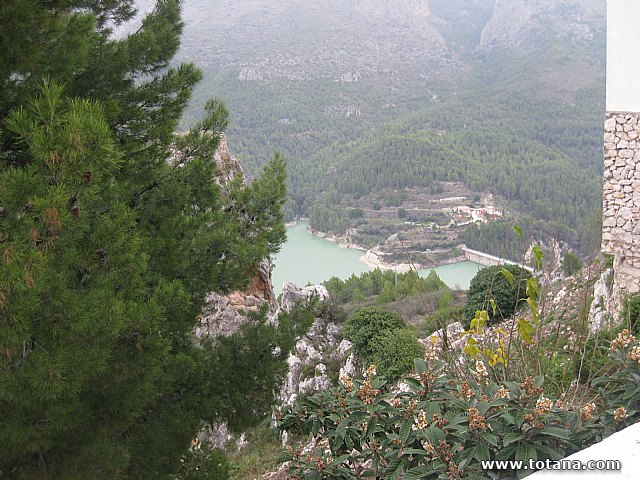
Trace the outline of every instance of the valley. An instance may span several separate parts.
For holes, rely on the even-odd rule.
[[[458,479],[534,479],[577,455],[611,460],[629,478],[639,462],[623,451],[640,437],[640,253],[640,68],[632,68],[640,38],[640,3],[627,0],[76,0],[69,2],[3,0],[0,9],[0,239],[0,479],[113,480]],[[602,455],[589,449],[613,440],[616,446]]]
[[[414,213],[429,227],[436,222],[414,202],[453,185],[461,185],[471,200],[488,192],[503,201],[504,219],[510,226],[521,225],[529,237],[543,240],[556,239],[585,257],[598,242],[592,233],[600,213],[601,144],[597,141],[604,107],[604,0],[529,1],[461,0],[380,1],[372,0],[329,1],[318,4],[287,0],[274,6],[263,0],[244,2],[195,0],[184,4],[185,38],[178,58],[199,65],[205,74],[181,123],[185,129],[197,118],[205,97],[221,97],[232,113],[227,137],[251,179],[276,150],[287,160],[288,202],[284,211],[288,221],[308,216],[314,229],[340,237],[355,229],[356,243],[370,247],[396,233],[421,240],[428,249],[450,248],[469,228],[427,231],[395,218],[398,208]],[[504,226],[489,247],[491,253],[519,260],[526,247],[515,250]],[[381,197],[394,195],[408,198],[407,205],[387,205]],[[360,209],[367,213],[361,219],[349,217],[349,212]],[[402,255],[396,247],[391,254]]]
[[[282,249],[272,260],[272,282],[276,294],[281,294],[284,282],[291,282],[297,285],[318,284],[325,282],[334,277],[344,280],[378,268],[395,270],[399,272],[406,272],[411,269],[419,271],[420,276],[427,277],[434,270],[445,284],[451,289],[466,289],[473,277],[482,266],[478,263],[467,261],[462,252],[457,252],[457,257],[453,257],[444,250],[440,259],[430,264],[415,263],[411,266],[405,263],[397,263],[376,248],[365,251],[354,244],[344,243],[344,238],[334,238],[330,240],[319,236],[308,230],[308,222],[302,221],[287,228],[287,240]]]

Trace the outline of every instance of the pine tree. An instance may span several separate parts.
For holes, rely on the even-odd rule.
[[[284,162],[277,156],[247,188],[237,179],[223,193],[215,182],[214,152],[227,121],[223,104],[208,101],[205,118],[188,133],[177,137],[173,132],[201,72],[191,65],[168,66],[178,47],[181,30],[179,1],[160,0],[136,32],[123,39],[113,39],[110,28],[132,18],[132,0],[75,0],[67,1],[5,0],[0,9],[0,231],[0,476],[22,479],[165,478],[175,470],[202,420],[237,420],[234,415],[260,415],[265,412],[233,408],[249,376],[238,375],[242,382],[234,383],[235,362],[222,362],[223,354],[195,346],[191,333],[208,291],[226,292],[246,286],[258,262],[278,249],[284,238],[281,209],[284,199]],[[270,342],[255,342],[255,353],[248,349],[243,358],[264,362],[260,371],[277,380],[284,353],[273,355],[281,344],[290,346],[291,340],[277,331]],[[267,377],[251,394],[256,398],[273,396],[274,384]],[[229,382],[224,391],[209,378],[212,372]],[[258,321],[244,329],[265,330],[264,323]]]

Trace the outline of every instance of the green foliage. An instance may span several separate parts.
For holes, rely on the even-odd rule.
[[[311,228],[319,231],[340,234],[345,232],[349,225],[348,217],[343,210],[335,207],[328,208],[321,205],[315,205],[309,209],[309,224]]]
[[[510,265],[483,268],[472,280],[468,293],[468,298],[464,313],[464,317],[467,327],[477,311],[487,310],[489,322],[512,315],[517,308],[520,300],[526,296],[527,280],[531,278],[531,272],[521,267]]]
[[[581,382],[585,384],[595,377],[606,373],[606,369],[610,366],[609,361],[609,344],[623,329],[620,327],[600,331],[593,335],[588,337],[584,343],[583,352],[572,364],[574,376]]]
[[[229,461],[231,465],[231,474],[224,480],[254,480],[258,478],[262,478],[266,473],[275,471],[278,467],[280,458],[283,452],[281,440],[274,430],[265,422],[259,426],[248,430],[244,432],[247,444],[237,452],[230,456]]]
[[[583,349],[583,354],[574,362],[573,369],[576,377],[585,384],[595,377],[607,374],[607,370],[611,368],[611,364],[609,356],[609,346],[610,342],[616,339],[621,332],[625,329],[634,335],[640,335],[640,297],[636,296],[625,299],[624,307],[620,315],[620,320],[618,325],[610,328],[601,330],[590,336],[586,339]],[[583,357],[584,361],[580,361]]]
[[[633,334],[640,333],[640,295],[637,295],[625,298],[623,308],[620,317],[622,325],[627,327]]]
[[[611,343],[610,351],[611,369],[605,376],[599,377],[592,382],[592,386],[599,387],[599,395],[604,399],[606,411],[604,421],[609,431],[616,431],[634,423],[640,418],[640,342],[625,328]]]
[[[223,97],[237,117],[228,133],[252,175],[277,146],[288,159],[289,202],[286,210],[290,218],[309,215],[310,206],[339,207],[338,203],[325,203],[325,191],[338,190],[338,202],[382,189],[386,191],[374,200],[391,206],[385,197],[392,190],[394,196],[407,187],[435,194],[447,181],[462,181],[475,192],[489,190],[506,199],[519,224],[523,217],[532,217],[540,236],[560,236],[583,254],[590,244],[588,237],[598,230],[585,220],[585,215],[599,217],[601,200],[599,184],[602,173],[601,113],[604,108],[604,23],[601,18],[588,20],[594,34],[588,41],[566,42],[565,32],[555,29],[571,16],[551,9],[551,17],[564,19],[544,26],[534,46],[527,33],[526,54],[490,47],[474,53],[480,33],[493,13],[492,1],[433,0],[428,9],[443,22],[429,26],[437,29],[463,66],[460,70],[439,67],[431,72],[428,90],[424,88],[423,71],[405,56],[414,39],[400,43],[393,56],[398,62],[352,83],[337,83],[325,69],[306,65],[303,80],[286,78],[302,74],[298,68],[284,66],[275,77],[261,81],[243,81],[239,67],[258,53],[252,45],[263,45],[262,41],[246,42],[256,31],[246,24],[219,38],[229,46],[211,54],[205,82],[194,95],[206,95],[213,90]],[[358,106],[362,114],[357,116],[331,115],[329,110],[338,105]],[[189,58],[200,58],[200,47],[211,37],[205,36],[187,46]],[[368,38],[367,22],[355,24],[348,25]],[[550,81],[550,71],[556,71],[563,81]],[[291,45],[287,39],[278,38],[278,46]],[[317,23],[305,35],[317,32]],[[494,250],[502,250],[503,245],[493,244]],[[400,74],[384,74],[386,68]],[[449,53],[440,59],[448,63]],[[334,12],[322,18],[333,18]]]
[[[181,470],[175,477],[176,480],[229,480],[231,471],[231,465],[224,451],[212,448],[206,445],[202,445],[189,451],[183,460]]]
[[[363,380],[342,379],[342,384],[332,391],[319,393],[277,410],[278,429],[328,440],[328,450],[316,449],[306,456],[292,450],[285,458],[289,462],[288,473],[303,478],[319,478],[320,470],[325,478],[353,479],[366,477],[387,478],[487,478],[480,462],[488,460],[557,460],[595,441],[596,435],[602,431],[591,418],[578,409],[567,409],[542,395],[542,378],[528,378],[522,383],[508,382],[503,385],[489,382],[478,367],[462,382],[452,379],[442,361],[416,359],[415,364],[419,379],[404,379],[410,389],[400,393],[382,393],[384,384],[370,369]],[[506,475],[520,477],[532,472],[523,471],[517,472],[490,472],[501,478]]]
[[[316,306],[313,302],[306,306],[300,305],[290,313],[284,313],[279,316],[277,324],[267,322],[266,307],[259,312],[249,313],[249,321],[243,324],[238,332],[228,336],[220,336],[204,340],[201,356],[207,369],[197,388],[208,397],[206,418],[212,420],[225,419],[230,430],[236,434],[256,425],[267,416],[288,370],[286,361],[295,344],[296,337],[307,331],[315,316]]]
[[[418,276],[414,271],[403,273],[398,273],[388,270],[375,269],[369,272],[365,272],[358,276],[354,275],[345,280],[334,277],[323,283],[328,289],[332,301],[338,305],[358,302],[371,297],[376,297],[376,303],[388,303],[400,298],[424,294],[446,289],[446,285],[442,282],[435,271],[431,271],[426,278]]]
[[[583,267],[583,263],[581,259],[576,255],[570,252],[565,252],[563,259],[563,273],[567,276],[571,276],[579,272]]]
[[[372,109],[367,118],[334,118],[323,114],[327,102],[348,99],[353,102],[380,106],[390,101],[388,91],[381,92],[373,82],[363,82],[345,87],[328,80],[301,82],[241,82],[235,69],[211,71],[209,91],[220,91],[239,117],[231,128],[234,142],[255,170],[276,144],[289,159],[289,196],[292,215],[307,215],[310,206],[321,201],[321,192],[336,188],[340,197],[370,193],[371,188],[429,187],[442,181],[460,180],[476,191],[489,189],[504,196],[526,216],[533,216],[538,230],[586,247],[592,227],[583,221],[585,212],[597,211],[601,200],[597,185],[601,170],[599,135],[601,100],[595,90],[583,93],[580,101],[560,102],[535,99],[510,90],[470,92],[433,103],[428,95],[416,98],[416,89],[409,89],[411,100],[397,109]],[[297,118],[294,124],[279,124],[279,118]],[[579,121],[568,126],[565,119],[568,112]],[[549,182],[549,178],[565,178],[564,182]],[[523,124],[530,126],[525,133],[519,126]]]
[[[466,244],[469,248],[489,253],[496,256],[518,262],[522,260],[526,250],[533,240],[530,236],[529,232],[535,231],[531,219],[524,219],[520,218],[518,228],[520,232],[526,231],[528,235],[525,237],[521,234],[514,235],[513,224],[505,220],[501,220],[480,224],[473,224],[466,228],[461,237],[461,241]]]
[[[167,478],[180,468],[180,460],[203,419],[227,421],[235,428],[254,423],[267,410],[282,374],[286,355],[297,327],[282,331],[257,318],[230,337],[195,346],[193,331],[208,291],[225,292],[246,287],[259,261],[276,251],[284,240],[281,209],[285,198],[285,164],[278,156],[264,166],[263,175],[245,187],[237,177],[222,189],[216,183],[215,151],[228,116],[221,102],[207,101],[203,119],[182,136],[173,133],[200,73],[193,65],[170,66],[181,32],[179,1],[161,0],[133,34],[114,40],[110,25],[132,19],[132,4],[129,0],[56,2],[8,0],[0,8],[0,121],[2,125],[0,156],[0,356],[0,470],[15,479]]]
[[[412,370],[414,359],[423,355],[424,347],[418,342],[414,333],[407,329],[385,330],[372,339],[370,346],[372,352],[370,362],[376,365],[380,373],[381,377],[390,382],[395,381],[405,374]]]
[[[394,381],[412,369],[414,357],[422,355],[423,348],[416,338],[415,333],[406,328],[406,324],[400,315],[377,307],[369,307],[356,310],[346,323],[343,329],[344,336],[352,342],[355,355],[364,365],[376,364],[383,378],[389,381]]]
[[[636,422],[640,416],[640,342],[625,328],[610,342],[607,374],[594,380],[590,386],[598,388],[599,403],[575,403],[569,404],[565,398],[555,401],[544,392],[544,376],[528,376],[519,382],[508,379],[496,381],[500,373],[492,362],[488,369],[480,359],[467,371],[438,359],[440,352],[436,346],[428,350],[424,359],[415,359],[416,375],[402,379],[408,388],[392,394],[371,366],[362,379],[340,378],[341,384],[334,390],[299,399],[294,405],[282,407],[275,412],[278,430],[324,440],[323,447],[303,454],[292,448],[283,460],[289,461],[288,473],[304,478],[319,478],[320,472],[328,478],[487,478],[520,478],[530,474],[532,470],[486,472],[481,462],[489,460],[510,461],[548,460],[552,463],[601,440],[608,435]],[[488,316],[481,311],[473,320],[474,333],[481,333]],[[527,299],[534,302],[540,296],[530,280],[527,286]]]
[[[343,329],[343,333],[345,337],[352,342],[354,351],[357,357],[364,363],[371,363],[373,357],[376,351],[374,343],[375,338],[389,331],[394,332],[404,328],[406,325],[403,319],[397,314],[390,312],[378,307],[368,307],[357,310],[347,321]]]
[[[355,208],[350,210],[349,209],[348,215],[350,219],[359,219],[363,218],[364,214],[363,210],[359,208]]]

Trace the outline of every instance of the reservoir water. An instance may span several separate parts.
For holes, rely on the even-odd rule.
[[[276,295],[281,292],[282,284],[286,281],[292,282],[301,287],[309,283],[316,284],[325,281],[334,276],[345,279],[354,274],[358,275],[372,269],[359,259],[365,253],[356,249],[340,247],[337,243],[314,236],[307,230],[308,222],[299,222],[294,226],[287,228],[287,241],[282,247],[281,251],[275,256],[272,277]],[[468,261],[433,268],[440,277],[450,288],[467,289],[471,280],[482,266],[472,262]],[[419,270],[421,276],[427,276],[432,269]]]

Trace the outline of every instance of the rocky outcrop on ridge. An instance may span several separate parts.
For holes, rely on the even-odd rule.
[[[352,345],[348,340],[340,339],[340,326],[323,317],[317,317],[308,332],[300,337],[296,343],[295,348],[288,358],[289,371],[279,397],[281,403],[292,404],[300,394],[305,394],[330,388],[332,384],[328,363],[336,369],[338,365],[342,368],[350,359],[353,364],[353,359],[350,355]],[[283,286],[281,308],[285,311],[290,311],[297,303],[306,302],[315,297],[321,302],[326,302],[330,298],[327,289],[321,285],[317,285],[300,289],[292,283],[286,282]],[[337,370],[333,373],[338,376]]]
[[[593,26],[599,24],[596,19],[604,17],[606,10],[606,1],[599,0],[496,0],[492,17],[483,29],[478,48],[484,50],[513,48],[523,50],[527,50],[540,46],[540,42],[544,40],[546,31],[551,29],[569,37],[573,41],[590,40],[597,34]]]

